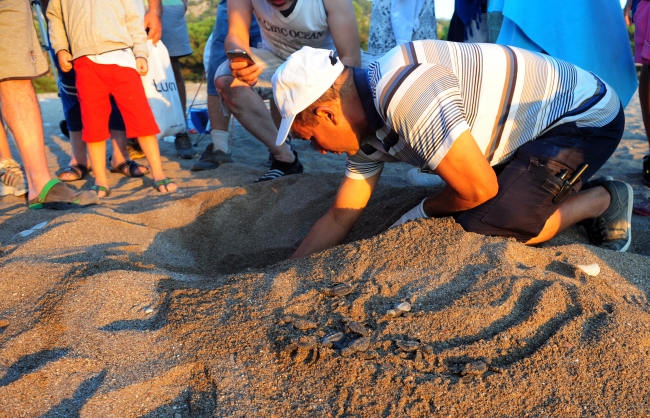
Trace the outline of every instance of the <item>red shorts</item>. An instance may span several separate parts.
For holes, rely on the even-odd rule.
[[[160,132],[146,97],[140,76],[134,69],[114,65],[96,64],[85,56],[74,60],[74,66],[76,73],[76,84],[82,119],[82,138],[84,142],[97,142],[107,140],[110,136],[108,125],[111,111],[110,96],[114,97],[116,103],[123,117],[126,128],[126,136],[131,138],[154,135]]]

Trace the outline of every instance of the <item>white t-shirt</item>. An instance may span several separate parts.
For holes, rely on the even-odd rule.
[[[270,6],[266,0],[251,0],[256,18],[260,26],[263,43],[263,47],[283,59],[287,59],[289,55],[305,46],[335,50],[335,48],[327,22],[327,15],[322,0],[298,0],[293,11],[288,17],[284,17],[279,11]]]
[[[108,64],[117,65],[122,67],[131,68],[137,70],[136,65],[136,60],[132,49],[128,48],[123,48],[125,49],[116,50],[97,55],[88,55],[87,58],[97,64],[101,64],[105,65]]]

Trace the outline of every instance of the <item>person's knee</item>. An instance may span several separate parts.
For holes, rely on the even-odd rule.
[[[234,99],[233,90],[231,87],[235,77],[223,75],[225,76],[220,76],[215,79],[215,85],[218,92],[221,97],[228,103]]]

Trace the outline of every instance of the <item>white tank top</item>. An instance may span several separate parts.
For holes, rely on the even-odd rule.
[[[328,27],[326,12],[322,0],[298,0],[292,13],[286,18],[278,11],[269,5],[266,0],[251,0],[254,12],[260,27],[264,47],[283,59],[305,46],[335,50],[334,44]]]

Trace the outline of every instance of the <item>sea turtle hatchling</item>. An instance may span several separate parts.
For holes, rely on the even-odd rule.
[[[355,353],[360,352],[364,352],[368,350],[370,346],[370,337],[363,337],[354,341],[347,347],[341,350],[341,356],[349,356]]]
[[[352,285],[345,283],[338,283],[326,288],[322,289],[321,292],[324,296],[331,297],[348,295],[354,291],[354,287]]]
[[[303,336],[292,342],[298,349],[305,350],[309,350],[317,346],[317,340],[315,337],[307,336]]]
[[[293,322],[293,327],[299,330],[304,331],[316,328],[317,324],[313,322],[298,318],[300,319],[295,319]]]
[[[409,352],[414,351],[419,349],[421,345],[419,342],[415,341],[401,340],[397,340],[396,344],[398,348],[405,352]]]
[[[329,347],[343,340],[345,336],[346,335],[342,332],[338,331],[327,334],[321,340],[321,345],[325,347]]]
[[[366,337],[370,335],[370,332],[360,323],[355,321],[351,321],[347,323],[347,327],[350,332],[361,335],[361,336]]]

